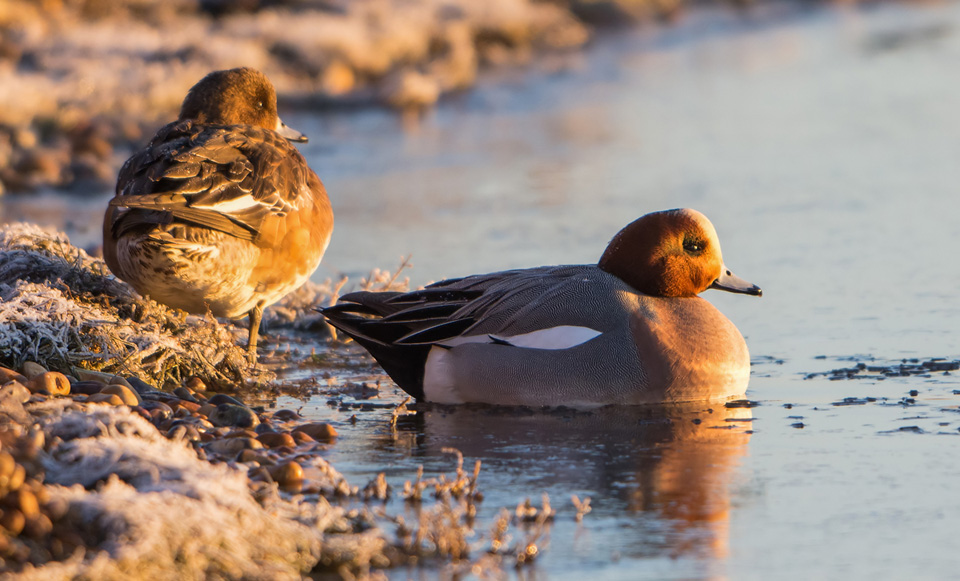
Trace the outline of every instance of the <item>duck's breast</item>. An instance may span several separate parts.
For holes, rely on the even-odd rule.
[[[639,358],[650,377],[649,385],[656,386],[664,402],[712,400],[741,396],[746,392],[750,371],[749,351],[741,334],[734,324],[710,303],[700,297],[682,298],[664,298],[635,295],[636,307],[630,320],[630,329]]]

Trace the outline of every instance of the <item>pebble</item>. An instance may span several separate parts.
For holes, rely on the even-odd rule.
[[[173,390],[173,394],[184,400],[195,403],[199,403],[199,402],[192,391],[184,387],[178,387]]]
[[[284,446],[291,447],[291,448],[296,446],[296,442],[291,434],[285,433],[275,433],[266,433],[260,434],[257,438],[263,445],[269,448],[275,448]]]
[[[222,427],[256,427],[260,422],[256,414],[251,410],[245,406],[226,403],[218,404],[214,411],[208,416],[210,420],[215,426]]]
[[[212,404],[207,403],[200,406],[198,413],[199,413],[209,418],[212,413],[217,409],[217,406]]]
[[[244,450],[251,449],[255,450],[263,448],[263,445],[257,440],[250,438],[226,438],[228,439],[214,440],[204,444],[204,448],[209,452],[224,456],[235,456]]]
[[[298,485],[302,483],[304,479],[304,474],[302,466],[298,463],[294,461],[290,461],[268,469],[269,474],[276,482],[282,486]]]
[[[5,510],[1,516],[0,514],[0,525],[9,532],[11,536],[18,536],[23,530],[26,523],[26,520],[23,514],[14,508],[9,510]]]
[[[0,400],[3,400],[9,397],[22,404],[28,402],[31,395],[28,388],[18,381],[12,381],[7,383],[0,388]]]
[[[200,408],[200,404],[182,400],[171,402],[171,407],[176,406],[177,409],[184,409],[188,411],[193,413],[198,412]]]
[[[18,372],[4,367],[0,367],[0,385],[5,384],[11,381],[18,381],[25,385],[28,381],[27,377]]]
[[[153,386],[134,376],[130,376],[126,378],[127,383],[133,388],[138,395],[142,396],[145,394],[159,391]]]
[[[299,433],[305,434],[315,440],[320,441],[330,441],[338,436],[337,432],[330,424],[323,422],[315,422],[298,426],[293,430],[294,434]]]
[[[86,395],[92,395],[101,392],[106,385],[106,384],[99,381],[87,380],[82,381],[77,381],[71,385],[71,393]]]
[[[201,435],[195,426],[184,424],[178,424],[168,430],[166,434],[166,438],[176,441],[182,440],[192,442],[201,440]]]
[[[274,418],[279,421],[290,421],[295,420],[301,418],[300,414],[292,410],[282,409],[277,411],[273,415]]]
[[[32,393],[45,392],[55,396],[64,396],[69,394],[71,390],[70,382],[64,374],[52,371],[47,371],[33,376],[27,383],[27,387]]]
[[[118,396],[122,400],[123,404],[130,406],[136,406],[143,402],[134,389],[121,384],[112,384],[105,387],[101,392],[103,394],[113,394]]]
[[[101,393],[89,395],[87,401],[91,403],[106,403],[110,405],[117,406],[125,405],[123,399],[119,396],[115,394]]]
[[[140,406],[149,413],[154,420],[159,421],[167,420],[173,417],[173,410],[170,406],[158,401],[145,400]]]
[[[23,364],[21,369],[21,373],[29,379],[32,379],[37,376],[47,372],[48,370],[41,365],[32,361],[28,361]]]
[[[245,404],[239,400],[225,394],[218,393],[208,399],[206,403],[218,406],[222,404],[230,404],[245,407]]]
[[[206,391],[206,385],[199,377],[193,376],[188,379],[183,386],[195,392],[200,391]]]

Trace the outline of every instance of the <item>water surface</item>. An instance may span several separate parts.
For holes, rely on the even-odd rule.
[[[453,459],[441,449],[450,445],[483,464],[484,516],[546,491],[559,511],[545,552],[527,576],[546,579],[948,578],[960,563],[953,541],[960,510],[955,493],[960,424],[957,374],[840,381],[803,376],[869,358],[957,357],[960,269],[956,263],[960,138],[959,5],[888,5],[864,8],[771,8],[757,13],[692,12],[675,25],[602,38],[585,54],[540,63],[531,71],[498,74],[475,91],[448,100],[409,132],[390,113],[284,114],[286,121],[313,137],[302,150],[328,186],[337,217],[336,231],[318,278],[396,265],[402,255],[413,254],[412,282],[532,265],[595,262],[616,230],[648,211],[687,206],[702,210],[717,226],[728,267],[765,290],[761,299],[709,291],[704,295],[739,326],[755,360],[748,397],[761,405],[750,410],[705,406],[657,415],[629,409],[594,416],[496,414],[486,410],[431,411],[391,436],[388,411],[340,412],[318,397],[304,412],[337,422],[343,436],[328,456],[356,485],[363,485],[385,467],[390,484],[401,486],[423,463],[427,476],[452,471]],[[3,199],[4,220],[23,216],[68,226],[77,243],[95,242],[105,197],[79,204],[48,196],[41,210],[26,198]],[[594,509],[578,526],[569,495],[591,496]],[[836,407],[844,396],[875,399]],[[391,578],[419,577],[430,573],[393,571]],[[384,388],[382,400],[399,403],[399,395]]]

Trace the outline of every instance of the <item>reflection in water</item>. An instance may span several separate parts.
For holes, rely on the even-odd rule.
[[[420,413],[405,428],[418,442],[412,449],[413,456],[437,456],[445,446],[460,449],[467,461],[482,460],[480,487],[486,494],[522,494],[537,498],[542,490],[549,493],[555,506],[564,505],[571,494],[592,496],[594,509],[586,523],[605,528],[607,518],[630,521],[615,551],[630,557],[691,557],[698,560],[719,560],[727,556],[731,481],[750,438],[751,409],[726,408],[721,404],[698,404],[663,408],[607,408],[591,412],[564,411],[548,413],[472,407],[432,407]],[[487,498],[486,509],[515,502],[517,497]]]

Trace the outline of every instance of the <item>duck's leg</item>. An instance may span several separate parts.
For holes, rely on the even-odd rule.
[[[264,308],[262,303],[258,303],[255,307],[249,311],[248,315],[250,325],[248,343],[248,356],[251,364],[255,364],[257,360],[257,347],[259,330]]]

